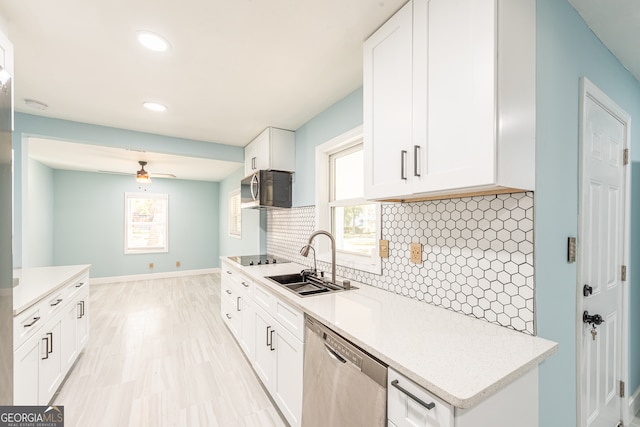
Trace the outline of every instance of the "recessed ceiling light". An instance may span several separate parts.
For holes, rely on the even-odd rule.
[[[156,102],[144,102],[143,105],[146,108],[153,111],[163,112],[167,110],[167,106],[164,105]]]
[[[29,107],[35,109],[42,110],[46,110],[48,107],[48,105],[42,102],[32,99],[24,99],[24,103]]]
[[[148,49],[154,51],[158,52],[162,52],[166,51],[170,48],[170,44],[167,40],[155,33],[147,31],[137,31],[137,38],[140,43]]]

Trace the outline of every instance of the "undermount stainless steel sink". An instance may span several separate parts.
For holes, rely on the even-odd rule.
[[[345,287],[331,283],[315,276],[311,275],[297,273],[295,274],[289,274],[273,276],[266,276],[264,277],[278,284],[299,296],[303,297],[347,290]],[[350,289],[357,289],[351,286]]]

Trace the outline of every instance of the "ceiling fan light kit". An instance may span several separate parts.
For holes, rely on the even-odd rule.
[[[138,161],[141,167],[141,169],[137,171],[136,176],[136,182],[144,184],[148,184],[152,183],[149,174],[144,168],[144,166],[148,163],[145,161]]]

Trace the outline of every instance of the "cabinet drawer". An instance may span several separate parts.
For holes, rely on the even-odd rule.
[[[399,373],[390,368],[388,372],[387,409],[389,422],[398,427],[412,426],[429,427],[454,427],[454,412],[452,406],[411,381]]]
[[[18,348],[46,323],[47,318],[46,313],[45,306],[42,302],[32,307],[20,315],[14,318],[14,349]]]
[[[79,291],[86,289],[89,285],[89,277],[90,276],[86,275],[81,278],[68,285],[65,289],[63,294],[63,298],[67,301],[71,300],[73,298],[77,295]]]
[[[303,313],[277,298],[274,298],[274,316],[277,321],[297,338],[301,341],[304,341],[304,317]]]
[[[256,286],[253,293],[253,298],[256,305],[262,307],[267,313],[272,314],[273,312],[273,306],[275,297],[272,293],[265,289],[261,286]]]
[[[52,294],[45,299],[45,307],[47,315],[51,316],[60,311],[63,306],[66,305],[66,300],[65,296],[66,292],[66,288]]]

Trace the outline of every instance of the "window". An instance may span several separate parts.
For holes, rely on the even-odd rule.
[[[231,237],[241,238],[241,227],[242,223],[241,208],[241,202],[240,189],[237,189],[229,192],[228,207],[228,232]]]
[[[125,254],[145,253],[168,252],[168,195],[164,194],[136,193],[125,193]]]
[[[366,203],[363,197],[363,158],[362,143],[334,153],[329,156],[330,186],[330,195],[329,204],[331,211],[331,231],[336,240],[337,250],[348,253],[369,256],[376,247],[377,218],[375,203]]]
[[[381,270],[378,246],[380,235],[380,204],[364,201],[364,164],[361,126],[317,147],[316,152],[316,171],[318,176],[316,183],[316,228],[331,231],[336,240],[337,260],[338,265],[380,274]],[[318,258],[326,261],[330,260],[330,245],[326,239],[317,240]]]

